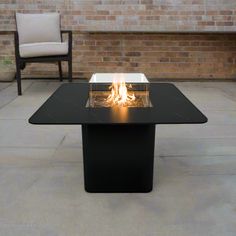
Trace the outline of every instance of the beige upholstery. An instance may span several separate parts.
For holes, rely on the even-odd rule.
[[[26,58],[32,57],[49,56],[64,55],[68,54],[68,42],[61,42],[63,43],[57,42],[48,42],[44,43],[37,43],[25,44],[21,44],[19,48],[20,54],[21,57]]]
[[[61,42],[60,23],[60,14],[58,13],[54,13],[32,14],[25,14],[17,13],[16,15],[17,29],[19,37],[19,44],[35,43],[46,42]]]
[[[51,56],[64,55],[68,54],[68,42],[61,42],[60,19],[60,14],[58,13],[29,14],[24,14],[16,13],[17,29],[19,37],[19,48],[20,56],[24,58],[36,57],[47,56]]]

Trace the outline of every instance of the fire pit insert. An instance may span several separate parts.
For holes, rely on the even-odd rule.
[[[96,108],[103,107],[152,107],[152,105],[149,96],[149,82],[144,74],[138,73],[134,74],[124,73],[115,73],[117,74],[109,73],[102,73],[98,74],[93,74],[92,78],[90,79],[89,84],[90,85],[88,103],[87,101],[86,107]]]
[[[85,188],[87,192],[148,192],[152,190],[153,184],[153,166],[154,158],[155,124],[194,124],[207,122],[207,118],[173,85],[168,83],[149,83],[143,74],[94,74],[89,83],[64,84],[48,99],[30,119],[29,122],[33,124],[48,125],[64,124],[76,125],[81,124],[82,128]],[[119,82],[117,85],[112,82]],[[114,100],[110,100],[111,96]]]

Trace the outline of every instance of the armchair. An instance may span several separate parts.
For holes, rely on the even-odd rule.
[[[68,61],[68,80],[72,83],[72,31],[66,31],[60,29],[60,13],[29,14],[16,13],[16,20],[17,30],[14,35],[15,35],[15,48],[16,70],[16,76],[18,91],[18,95],[22,95],[21,80],[21,72],[25,67],[27,63],[46,63],[57,62],[58,64],[60,81],[64,80],[63,79],[61,61]],[[68,40],[63,42],[63,37],[64,33],[68,35]]]

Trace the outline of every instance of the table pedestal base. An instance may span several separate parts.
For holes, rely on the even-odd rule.
[[[84,168],[84,172],[85,190],[88,192],[100,193],[131,192],[148,192],[152,191],[153,181],[154,143],[155,143],[155,125],[127,125],[94,125],[82,125],[83,148]]]

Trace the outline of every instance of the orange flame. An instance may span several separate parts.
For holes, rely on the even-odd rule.
[[[112,106],[118,105],[119,106],[127,106],[129,105],[136,99],[134,93],[129,92],[126,84],[124,80],[119,80],[121,81],[113,81],[112,85],[109,88],[111,91],[110,95],[106,98],[106,102],[110,104]],[[130,85],[129,88],[132,88],[132,85]]]

